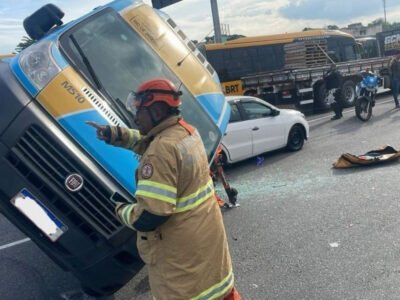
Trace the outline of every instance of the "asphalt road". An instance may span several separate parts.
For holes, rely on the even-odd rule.
[[[381,96],[370,121],[365,123],[356,119],[353,108],[345,110],[342,120],[330,121],[331,114],[309,116],[311,136],[301,151],[293,153],[279,151],[263,155],[262,165],[256,164],[260,159],[253,158],[237,164],[226,170],[231,185],[239,190],[240,207],[223,212],[233,260],[237,286],[244,299],[400,299],[400,206],[399,202],[400,162],[394,162],[379,166],[340,170],[332,169],[332,163],[344,152],[360,154],[387,144],[400,148],[400,110],[393,109],[394,103],[390,96]],[[60,294],[79,288],[77,281],[69,274],[62,271],[55,265],[28,239],[0,215],[0,298],[5,300],[24,299],[63,299]],[[126,286],[115,295],[114,299],[150,299],[146,274],[144,270]],[[219,184],[220,195],[225,196]]]

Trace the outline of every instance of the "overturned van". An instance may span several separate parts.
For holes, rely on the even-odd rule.
[[[132,202],[135,189],[135,172],[139,157],[121,148],[111,147],[96,139],[94,129],[84,123],[89,120],[99,123],[135,128],[134,122],[124,103],[127,95],[143,81],[156,77],[167,77],[182,91],[182,113],[186,120],[196,126],[202,137],[209,159],[213,156],[227,125],[230,110],[220,89],[217,74],[194,45],[167,15],[136,0],[118,0],[97,8],[78,19],[66,24],[62,23],[63,11],[50,3],[35,12],[25,20],[24,25],[27,32],[36,42],[14,57],[4,57],[0,61],[0,154],[0,211],[63,269],[74,274],[88,293],[99,295],[112,294],[123,286],[144,266],[137,253],[135,232],[122,226],[114,215],[115,201]]]

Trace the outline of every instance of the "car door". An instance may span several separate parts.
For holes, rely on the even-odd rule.
[[[243,119],[239,110],[237,103],[239,101],[230,101],[229,103],[231,107],[231,114],[228,126],[224,136],[222,140],[222,143],[227,153],[226,154],[228,157],[228,161],[233,162],[245,159],[252,156],[252,137],[250,128]]]
[[[241,99],[241,107],[248,121],[247,121],[251,130],[253,148],[252,153],[253,156],[269,151],[281,148],[285,145],[286,139],[284,135],[285,127],[279,110],[269,106],[266,102],[253,98]]]

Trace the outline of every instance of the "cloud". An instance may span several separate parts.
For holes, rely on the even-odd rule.
[[[8,53],[13,52],[15,48],[19,41],[25,33],[22,24],[22,19],[14,18],[8,18],[4,17],[0,13],[0,41],[1,39],[0,48],[0,53]]]
[[[245,7],[242,0],[218,0],[218,8],[220,19],[220,23],[227,25],[231,34],[236,34],[253,35],[268,32],[269,24],[277,20],[273,20],[277,15],[277,9],[288,3],[289,0],[247,0]],[[214,35],[213,30],[214,29],[210,1],[200,0],[184,0],[168,8],[162,9],[171,16],[182,30],[192,39],[203,40],[206,35],[210,36]]]
[[[349,0],[321,1],[322,0],[291,0],[288,4],[279,10],[283,17],[290,19],[317,20],[328,20],[334,23],[335,22],[341,23],[363,17],[375,15],[380,11],[380,17],[383,17],[383,1]],[[387,0],[386,5],[387,11],[389,10],[400,9],[400,6],[397,0]]]
[[[245,0],[218,0],[218,5],[221,24],[225,24],[231,34],[241,34],[249,36],[299,31],[306,27],[322,27],[333,24],[344,27],[350,23],[361,22],[365,25],[374,20],[383,17],[383,9],[382,0]],[[97,6],[105,4],[110,0],[33,0],[0,0],[0,53],[12,51],[25,33],[22,26],[23,19],[41,6],[50,2],[60,7],[65,13],[64,22],[75,19],[88,12]],[[210,0],[184,0],[163,9],[191,39],[201,40],[207,35],[214,36]],[[387,21],[392,22],[400,20],[400,0],[386,0],[387,14]],[[151,5],[151,0],[144,0],[144,2]]]
[[[90,12],[95,7],[110,2],[107,0],[84,0],[86,1],[71,0],[67,2],[63,0],[55,0],[51,1],[47,0],[3,0],[0,4],[0,53],[9,53],[15,50],[15,48],[20,41],[22,37],[27,35],[23,27],[23,20],[40,7],[50,2],[59,7],[65,14],[63,21],[66,22],[79,17],[85,13]]]

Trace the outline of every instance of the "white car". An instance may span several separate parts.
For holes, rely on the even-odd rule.
[[[274,150],[286,147],[289,151],[297,151],[303,148],[304,142],[309,136],[309,126],[304,114],[296,110],[288,109],[280,109],[259,98],[248,96],[227,96],[226,99],[231,107],[231,114],[228,126],[225,134],[221,142],[222,146],[222,157],[223,163],[230,164]]]

